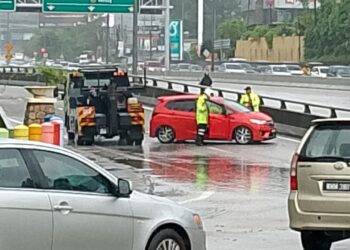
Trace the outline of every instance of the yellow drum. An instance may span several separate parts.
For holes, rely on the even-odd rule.
[[[14,138],[17,139],[24,140],[28,140],[29,130],[27,126],[23,125],[19,125],[15,127],[14,132]]]
[[[30,125],[29,126],[29,140],[33,141],[37,141],[41,142],[42,138],[42,129],[40,124],[32,124]]]

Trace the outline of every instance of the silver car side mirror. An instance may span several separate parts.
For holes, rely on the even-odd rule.
[[[122,179],[118,179],[118,188],[117,195],[120,197],[129,197],[132,192],[132,187],[131,182],[127,181],[129,180]]]

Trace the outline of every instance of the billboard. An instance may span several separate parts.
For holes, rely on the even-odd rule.
[[[183,24],[182,20],[171,20],[169,24],[170,47],[170,55],[172,60],[177,60],[181,61],[183,58]]]

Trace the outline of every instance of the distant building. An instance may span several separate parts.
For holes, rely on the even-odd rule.
[[[279,23],[287,21],[292,21],[303,12],[304,8],[301,0],[241,0],[242,11],[244,19],[248,25],[267,24]],[[319,0],[310,0],[307,8],[314,9],[314,5],[316,1],[317,9],[320,5]]]

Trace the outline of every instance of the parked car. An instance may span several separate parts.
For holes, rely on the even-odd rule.
[[[270,71],[272,75],[285,76],[290,76],[292,75],[290,71],[289,73],[287,66],[285,65],[270,65],[269,68],[270,66]]]
[[[220,65],[220,69],[219,70],[220,72],[229,73],[239,73],[244,74],[248,73],[246,71],[241,64],[237,63],[224,63]]]
[[[26,141],[3,139],[0,143],[0,193],[1,199],[0,208],[2,225],[11,229],[2,230],[1,237],[1,249],[25,250],[67,249],[101,250],[120,249],[126,250],[139,249],[153,250],[160,249],[191,249],[200,250],[205,249],[205,235],[200,217],[191,211],[164,198],[143,194],[132,190],[131,185],[127,180],[119,179],[106,170],[80,155],[66,149],[47,144]],[[169,248],[170,243],[174,248]]]
[[[344,78],[349,78],[350,76],[350,67],[348,66],[331,66],[329,67],[329,71],[327,75],[327,76],[331,77]]]
[[[257,66],[256,69],[258,73],[265,74],[270,74],[271,72],[271,68],[269,66],[265,65],[259,65],[261,66]]]
[[[162,62],[156,61],[145,61],[144,63],[144,67],[146,67],[146,70],[149,72],[165,72],[166,70],[165,66],[160,63]]]
[[[246,73],[250,74],[254,74],[258,73],[253,67],[253,66],[248,63],[239,63],[246,72]]]
[[[301,67],[302,66],[296,65],[288,65],[286,66],[289,72],[293,75],[303,75],[303,71]]]
[[[209,128],[209,133],[206,139],[224,140],[229,141],[235,140],[239,144],[248,144],[254,142],[269,140],[275,138],[276,134],[274,123],[271,117],[263,113],[257,112],[251,112],[245,107],[235,102],[226,100],[220,97],[211,97],[208,103],[210,111]],[[157,137],[161,143],[171,143],[174,141],[179,141],[192,140],[196,138],[196,133],[197,129],[195,115],[195,105],[198,95],[177,95],[175,96],[166,96],[158,98],[159,102],[153,112],[150,125],[150,137]]]
[[[311,71],[310,75],[313,77],[319,77],[326,78],[329,71],[329,67],[325,66],[316,66],[312,68]]]
[[[194,64],[190,66],[190,71],[193,72],[202,72],[203,70],[204,69],[200,66],[198,65],[194,65]]]
[[[191,64],[185,63],[180,63],[176,66],[178,67],[178,71],[183,72],[190,72],[191,70]]]
[[[349,228],[350,220],[350,211],[349,207],[350,201],[350,119],[325,119],[314,121],[312,125],[303,138],[300,145],[292,159],[290,174],[290,192],[288,200],[288,204],[290,227],[295,230],[300,232],[301,236],[301,241],[304,249],[330,249],[332,242],[350,238]]]

